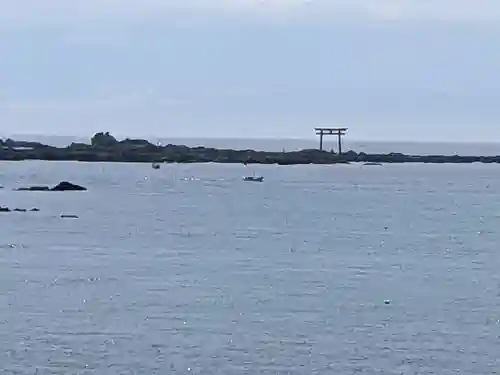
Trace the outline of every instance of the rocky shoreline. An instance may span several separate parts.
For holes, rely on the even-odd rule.
[[[127,139],[119,141],[108,133],[96,133],[89,144],[81,143],[73,143],[66,147],[54,147],[35,142],[16,141],[11,139],[0,140],[0,160],[5,161],[39,160],[54,161],[110,162],[181,163],[209,163],[277,164],[282,165],[358,163],[365,163],[372,165],[384,163],[500,163],[500,156],[418,155],[408,155],[400,153],[376,154],[358,153],[354,151],[348,151],[340,155],[332,152],[311,149],[291,152],[274,152],[247,150],[220,149],[201,147],[191,147],[170,144],[162,146],[153,144],[145,140],[137,139]]]

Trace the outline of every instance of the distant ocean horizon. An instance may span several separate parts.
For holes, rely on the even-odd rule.
[[[500,155],[500,142],[467,142],[403,141],[372,141],[354,140],[347,137],[342,143],[343,151],[353,150],[357,152],[378,153],[388,153],[393,152],[409,154],[430,155],[435,154],[456,155],[480,155],[485,156]],[[145,137],[129,137],[146,139],[153,143],[159,142],[164,145],[169,144],[179,144],[191,147],[200,146],[218,148],[243,149],[251,149],[259,151],[294,151],[304,149],[314,149],[319,147],[319,140],[315,138],[284,138],[280,139],[262,138],[247,138],[171,137],[143,136]],[[35,141],[54,146],[63,147],[75,142],[90,143],[90,137],[29,134],[1,134],[1,138],[11,138],[15,140]],[[324,145],[325,150],[337,150],[336,137],[325,138]],[[117,136],[117,139],[124,139],[126,136]]]

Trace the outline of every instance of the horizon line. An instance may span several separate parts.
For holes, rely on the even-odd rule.
[[[145,139],[143,140],[156,139],[211,140],[221,140],[268,141],[278,141],[282,140],[287,141],[319,141],[319,137],[285,137],[255,136],[248,137],[226,136],[178,136],[156,135],[136,135],[134,136],[108,132],[117,139]],[[343,142],[370,143],[399,143],[422,144],[500,144],[500,140],[493,141],[481,140],[470,140],[466,141],[458,140],[426,140],[400,139],[391,139],[387,140],[379,139],[374,139],[352,138],[343,138]],[[25,137],[42,137],[47,138],[51,137],[58,138],[74,138],[78,139],[85,138],[89,140],[95,133],[87,136],[71,134],[54,134],[32,133],[16,133],[6,134],[2,132],[0,138]],[[336,139],[325,139],[325,142],[332,143],[336,143]]]

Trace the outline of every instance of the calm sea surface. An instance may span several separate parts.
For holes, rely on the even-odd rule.
[[[497,374],[500,368],[500,166],[486,165],[299,166],[167,165],[156,171],[148,165],[29,162],[1,163],[0,168],[0,205],[23,208],[40,207],[40,212],[0,213],[0,369],[6,374],[241,374]],[[32,184],[55,184],[63,179],[88,186],[89,192],[14,192],[11,188]],[[265,183],[245,183],[241,176],[253,173],[265,175]],[[79,214],[79,219],[60,219],[60,213]]]

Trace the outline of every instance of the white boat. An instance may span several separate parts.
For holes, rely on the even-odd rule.
[[[252,182],[263,182],[264,178],[263,176],[255,176],[255,171],[254,173],[253,171],[252,176],[246,176],[242,179],[245,181]],[[244,165],[247,166],[247,164],[245,161]]]

